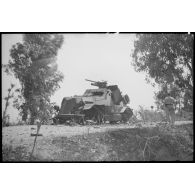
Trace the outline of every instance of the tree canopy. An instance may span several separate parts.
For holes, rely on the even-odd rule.
[[[57,66],[56,59],[58,51],[61,47],[63,43],[63,35],[57,34],[23,34],[23,43],[17,43],[11,48],[10,53],[11,59],[7,67],[7,72],[9,71],[13,72],[15,77],[20,80],[21,88],[22,89],[18,90],[19,94],[19,98],[15,100],[15,106],[22,112],[23,120],[27,120],[28,112],[30,112],[31,117],[31,123],[33,123],[38,114],[36,106],[38,102],[43,101],[45,106],[49,104],[51,95],[60,87],[59,82],[63,80],[63,74],[57,70]],[[23,99],[22,103],[18,101]]]
[[[157,99],[163,99],[167,92],[171,92],[173,96],[178,96],[179,92],[184,94],[184,98],[185,97],[192,102],[193,78],[193,71],[192,67],[193,61],[193,48],[194,36],[191,34],[138,34],[137,39],[134,43],[134,50],[132,55],[133,59],[133,65],[136,71],[140,72],[142,71],[147,73],[146,80],[149,82],[156,81],[152,84],[159,84],[161,87],[160,91],[156,95]]]

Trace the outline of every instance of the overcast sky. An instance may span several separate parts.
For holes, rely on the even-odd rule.
[[[131,65],[132,60],[130,56],[133,49],[133,42],[135,39],[135,34],[64,34],[64,43],[58,54],[58,68],[64,75],[64,80],[60,85],[61,87],[50,100],[54,101],[60,106],[63,97],[78,95],[82,95],[87,88],[94,88],[84,79],[88,79],[97,81],[106,80],[110,84],[118,85],[123,94],[128,94],[130,98],[130,107],[136,110],[140,104],[148,108],[152,105],[154,105],[154,94],[155,88],[145,82],[145,73],[137,73]],[[2,35],[2,60],[3,64],[8,63],[9,58],[9,51],[13,44],[22,41],[22,35],[19,34],[13,35]],[[2,73],[2,94],[4,98],[7,95],[6,91],[12,82],[18,85],[20,84],[14,77],[9,77],[4,73]],[[10,106],[8,112],[11,121],[15,120],[18,116],[17,110]],[[2,107],[4,110],[5,101],[2,101]]]

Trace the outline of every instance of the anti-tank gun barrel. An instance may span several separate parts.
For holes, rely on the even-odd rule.
[[[92,80],[87,79],[84,80],[94,83],[97,82]]]
[[[107,86],[107,82],[105,81],[94,81],[86,79],[84,80],[91,82],[92,87],[93,86],[96,86],[100,88],[106,88]]]

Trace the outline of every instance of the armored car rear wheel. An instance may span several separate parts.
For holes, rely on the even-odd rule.
[[[127,121],[128,123],[129,119],[133,116],[133,112],[132,111],[130,108],[126,108],[124,112],[120,115],[122,115],[122,121],[126,123]]]

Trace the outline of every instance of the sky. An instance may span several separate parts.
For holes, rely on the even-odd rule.
[[[56,102],[59,106],[63,98],[76,95],[82,95],[86,89],[97,88],[90,85],[91,84],[84,79],[88,79],[97,81],[106,80],[109,85],[118,85],[123,95],[127,94],[130,98],[130,102],[129,106],[135,110],[141,105],[147,108],[151,106],[155,106],[154,101],[154,93],[157,89],[146,83],[145,78],[145,73],[140,73],[136,72],[131,64],[132,62],[131,54],[133,50],[133,45],[135,38],[135,34],[120,34],[117,33],[113,34],[64,34],[64,43],[57,56],[58,70],[64,74],[64,80],[60,83],[60,87],[51,98],[51,101]],[[9,51],[14,44],[22,41],[22,34],[7,34],[2,36],[2,63],[5,64],[10,60]],[[2,71],[2,98],[7,95],[7,90],[10,86],[11,82],[19,86],[19,81],[12,76],[8,76]],[[18,116],[18,111],[10,105],[8,109],[8,114],[10,114],[10,121],[15,121]],[[5,103],[3,99],[2,104],[2,108],[4,111]]]

